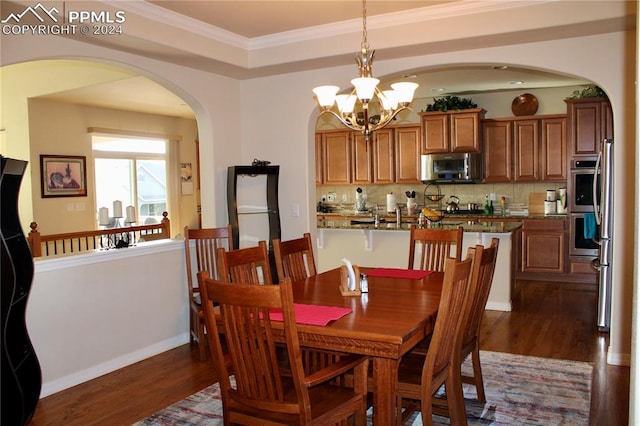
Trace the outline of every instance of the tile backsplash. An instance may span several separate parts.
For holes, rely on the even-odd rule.
[[[424,193],[434,194],[438,192],[438,186],[443,197],[442,206],[452,194],[460,199],[461,209],[468,203],[484,204],[486,195],[494,193],[496,198],[495,206],[499,206],[499,200],[503,195],[506,199],[506,205],[508,209],[511,204],[522,204],[526,206],[528,202],[529,193],[534,192],[543,193],[549,190],[556,190],[560,188],[566,188],[566,182],[539,182],[537,183],[510,183],[488,184],[450,184],[435,186],[436,185],[414,184],[368,185],[342,185],[338,186],[322,185],[316,186],[316,203],[323,201],[327,204],[345,208],[353,208],[355,201],[357,187],[361,188],[366,196],[368,208],[373,208],[376,204],[381,208],[386,207],[386,197],[389,192],[395,194],[397,203],[406,208],[406,191],[415,191],[417,207],[422,207],[425,203]],[[335,198],[334,202],[329,201],[330,194]],[[427,205],[431,206],[435,204],[427,200]]]

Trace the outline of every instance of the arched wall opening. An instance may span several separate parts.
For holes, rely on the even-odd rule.
[[[210,133],[211,124],[201,124],[211,119],[200,102],[179,86],[156,74],[137,67],[117,62],[94,59],[65,59],[57,58],[28,61],[2,66],[3,90],[2,106],[4,110],[2,140],[2,150],[4,155],[27,159],[30,165],[25,176],[20,195],[20,214],[26,233],[31,220],[39,222],[41,232],[47,234],[93,229],[95,196],[93,186],[90,142],[85,134],[89,126],[162,135],[180,136],[176,162],[192,164],[194,182],[199,181],[198,150],[201,128]],[[40,154],[84,155],[87,159],[87,197],[72,199],[40,199],[39,180],[40,169],[38,158]],[[198,213],[200,205],[199,188],[189,195],[180,194],[180,185],[172,180],[169,185],[177,202],[171,215],[173,235],[179,234],[184,226],[197,227],[199,223]],[[139,97],[177,103],[171,110],[155,111],[153,106],[138,102],[128,93],[122,93],[123,87],[137,91]],[[90,95],[73,95],[70,101],[59,99],[60,93],[87,90],[89,87]],[[118,98],[102,102],[86,96],[100,96],[101,92],[111,98],[110,92],[120,93]],[[58,229],[56,224],[73,223],[74,229]],[[135,88],[130,87],[129,79],[133,79]],[[42,133],[46,134],[46,140],[42,142]],[[52,113],[46,114],[48,104]]]

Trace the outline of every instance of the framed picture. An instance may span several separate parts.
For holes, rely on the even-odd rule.
[[[42,198],[57,197],[68,197],[87,196],[86,183],[86,156],[40,155],[41,177],[41,192]]]

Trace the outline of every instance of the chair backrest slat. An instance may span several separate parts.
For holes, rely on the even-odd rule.
[[[267,245],[266,241],[260,241],[257,246],[234,250],[225,250],[219,247],[216,254],[218,265],[220,269],[220,280],[228,282],[240,282],[256,284],[273,284],[272,276]]]
[[[410,239],[408,269],[418,269],[435,271],[440,272],[444,271],[445,263],[449,256],[461,261],[462,247],[463,227],[451,230],[427,228],[416,228],[415,225],[410,228]],[[418,253],[417,246],[420,249]]]
[[[276,268],[279,281],[283,281],[285,278],[289,278],[293,281],[304,279],[311,276],[316,275],[316,269],[311,236],[309,233],[305,233],[302,238],[286,241],[282,241],[279,239],[273,239],[273,245]]]
[[[200,271],[207,271],[210,277],[217,279],[219,277],[218,268],[216,260],[216,249],[222,247],[233,250],[233,243],[231,227],[232,226],[228,225],[224,227],[196,229],[191,229],[186,225],[184,229],[185,254],[187,274],[190,291],[192,297],[198,293],[198,289],[196,273]],[[192,250],[196,251],[192,256]]]

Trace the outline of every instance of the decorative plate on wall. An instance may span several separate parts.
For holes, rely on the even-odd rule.
[[[511,108],[514,115],[519,116],[533,115],[537,112],[538,108],[538,101],[536,97],[531,94],[525,93],[518,96],[513,100]]]

